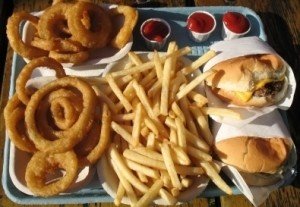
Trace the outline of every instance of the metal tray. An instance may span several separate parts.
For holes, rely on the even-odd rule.
[[[257,36],[266,42],[267,39],[261,19],[253,10],[243,7],[223,7],[216,6],[214,7],[186,7],[164,8],[139,8],[139,19],[133,34],[134,40],[132,50],[135,51],[145,51],[147,50],[140,34],[139,29],[142,22],[148,18],[155,17],[159,17],[164,19],[170,23],[172,31],[170,39],[176,41],[179,47],[189,46],[192,48],[192,52],[188,57],[193,60],[206,51],[212,43],[222,40],[221,33],[221,22],[222,14],[228,11],[237,11],[247,16],[251,23],[252,27],[247,36]],[[53,197],[47,198],[32,196],[23,193],[15,187],[10,177],[9,171],[10,147],[11,143],[7,135],[5,139],[2,184],[7,197],[16,203],[23,204],[75,204],[105,202],[112,202],[113,200],[103,189],[100,184],[96,175],[89,185],[78,191]],[[186,20],[189,14],[197,10],[202,10],[211,12],[215,15],[217,23],[217,28],[206,42],[200,43],[196,43],[189,39],[185,28],[186,24]],[[14,94],[15,88],[15,81],[20,71],[25,64],[24,60],[18,55],[14,54],[13,59],[11,78],[10,95]],[[225,194],[213,184],[209,184],[203,194],[199,195],[201,197],[215,197]],[[240,191],[232,184],[233,194],[240,194]],[[224,179],[229,183],[231,182],[224,177]]]

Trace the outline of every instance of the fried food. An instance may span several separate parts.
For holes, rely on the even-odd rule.
[[[100,97],[96,97],[94,90],[90,84],[79,78],[66,76],[61,64],[53,59],[46,57],[41,57],[30,62],[23,68],[17,80],[18,86],[17,91],[13,97],[9,100],[4,110],[4,117],[8,135],[10,139],[18,149],[33,154],[27,166],[25,174],[25,179],[27,183],[27,187],[36,195],[46,197],[56,195],[67,190],[69,186],[75,182],[81,169],[95,164],[105,151],[110,141],[110,130],[112,117],[108,106],[104,103]],[[56,70],[57,74],[57,78],[49,83],[30,91],[27,81],[30,77],[32,72],[35,68],[42,66],[52,68]],[[18,98],[22,96],[23,102]],[[62,172],[65,176],[60,176]],[[52,176],[52,180],[47,179]]]
[[[138,18],[138,14],[137,10],[129,6],[120,5],[110,10],[110,14],[113,20],[117,15],[123,15],[125,19],[123,24],[119,31],[115,32],[114,37],[111,41],[111,45],[116,48],[120,49],[124,47],[130,39],[134,28],[137,22]]]
[[[79,52],[85,49],[80,43],[69,39],[59,39],[61,38],[47,40],[37,37],[36,37],[31,41],[31,45],[48,51],[53,51],[60,52],[58,51],[73,52]]]
[[[102,7],[92,3],[84,2],[78,2],[71,7],[68,13],[68,25],[73,39],[79,42],[84,46],[88,48],[100,48],[106,46],[108,43],[112,26],[111,21],[106,11]],[[92,20],[90,29],[87,29],[81,20],[87,12],[90,17],[91,21]]]
[[[96,97],[94,92],[90,85],[83,81],[77,78],[68,77],[64,77],[51,82],[38,90],[31,97],[26,108],[25,115],[25,121],[29,137],[33,141],[35,145],[40,151],[51,152],[63,152],[72,149],[75,145],[81,141],[84,136],[88,131],[86,124],[90,122],[93,118],[95,109],[96,101]],[[64,87],[74,88],[79,91],[82,95],[83,104],[83,108],[76,122],[68,129],[57,133],[60,138],[53,141],[47,139],[39,132],[35,118],[35,115],[41,101],[41,100],[54,90],[58,88],[62,88]]]
[[[50,51],[49,53],[49,57],[50,57],[58,61],[58,62],[65,63],[72,63],[77,64],[81,63],[85,61],[89,58],[89,52],[87,51],[82,51],[74,53],[62,53],[54,51]]]
[[[48,56],[56,60],[61,63],[72,63],[78,65],[86,61],[90,58],[90,53],[110,45],[120,49],[124,47],[131,37],[133,29],[136,24],[138,16],[137,10],[128,6],[118,6],[111,11],[112,15],[109,15],[109,11],[101,6],[94,3],[88,0],[70,1],[58,0],[54,0],[52,6],[48,7],[39,17],[37,17],[25,12],[19,12],[15,13],[9,18],[7,26],[7,35],[12,48],[21,56],[30,60],[36,58],[44,56]],[[19,33],[19,25],[23,20],[28,21],[34,25],[36,32],[29,42],[23,42]],[[120,30],[112,34],[112,21],[116,15],[125,15],[125,21]]]
[[[60,22],[67,21],[67,15],[69,8],[73,5],[69,3],[58,3],[48,8],[47,8],[41,16],[39,21],[38,24],[37,30],[38,34],[39,37],[46,40],[49,40],[57,38],[61,38],[61,34],[59,30],[57,30],[57,23]]]
[[[25,111],[25,107],[22,103],[18,98],[17,94],[15,94],[9,101],[6,106],[4,110],[4,117],[6,128],[8,135],[11,140],[16,146],[18,148],[26,152],[33,153],[37,150],[36,149],[34,145],[25,132],[24,115]]]
[[[53,154],[44,152],[36,152],[32,157],[28,164],[26,169],[25,178],[28,188],[36,195],[47,197],[55,195],[66,190],[73,182],[77,175],[78,171],[78,160],[75,153],[72,151],[68,151],[66,152],[57,154]],[[52,180],[50,183],[47,179],[47,175],[54,173],[62,168],[66,173],[58,179]]]
[[[26,12],[22,11],[21,12],[17,12],[12,15],[8,20],[7,25],[7,36],[11,46],[16,53],[17,53],[23,57],[30,59],[36,58],[49,55],[48,54],[48,52],[42,49],[33,46],[23,42],[23,41],[19,33],[19,27],[22,21],[28,21],[36,27],[39,21],[38,17],[36,17]]]
[[[26,84],[28,80],[29,80],[34,69],[38,67],[47,67],[56,71],[56,77],[60,78],[66,76],[65,72],[61,64],[54,60],[54,59],[46,57],[42,57],[33,60],[24,67],[21,71],[16,81],[16,92],[18,95],[18,97],[26,106],[29,101],[31,95],[34,91],[32,89],[30,90],[26,88]]]

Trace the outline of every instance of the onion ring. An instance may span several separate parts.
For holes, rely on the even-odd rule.
[[[56,80],[48,84],[41,88],[31,96],[31,98],[27,105],[25,113],[25,121],[28,132],[29,137],[34,143],[37,149],[41,151],[50,152],[61,152],[69,150],[82,140],[84,136],[88,131],[87,123],[88,123],[93,119],[96,102],[96,96],[93,90],[90,85],[83,81],[77,78],[71,77],[65,77]],[[61,138],[53,141],[49,140],[42,136],[38,129],[37,125],[35,121],[36,114],[39,104],[44,97],[52,91],[61,88],[66,88],[66,87],[70,88],[73,87],[80,91],[82,95],[83,104],[83,108],[76,122],[72,127],[67,130],[63,131],[59,131]]]
[[[68,17],[68,25],[71,33],[73,34],[72,39],[73,39],[79,42],[84,46],[88,48],[100,48],[106,46],[109,40],[110,35],[112,26],[111,21],[105,10],[100,6],[96,5],[92,3],[84,2],[77,2],[69,11],[67,15]],[[91,28],[87,29],[81,20],[84,12],[87,12],[93,21]]]
[[[110,112],[108,107],[104,102],[102,110],[102,117],[101,124],[102,122],[100,137],[98,142],[96,146],[91,150],[87,156],[82,159],[79,160],[80,166],[91,165],[95,163],[102,155],[106,149],[110,141],[111,125],[111,115],[110,117],[111,112]]]
[[[69,151],[59,154],[51,154],[43,152],[36,152],[32,157],[27,166],[25,174],[25,179],[27,183],[28,188],[35,194],[41,196],[46,197],[55,195],[68,189],[68,188],[74,181],[77,176],[78,172],[78,161],[76,155],[73,151]],[[65,170],[65,175],[57,180],[47,183],[46,175],[57,170],[61,169],[61,168]]]
[[[82,140],[81,142],[77,144],[74,148],[74,150],[80,161],[80,157],[84,157],[88,155],[92,149],[96,146],[99,140],[100,133],[101,129],[100,124],[95,121],[94,121],[89,132],[88,133]]]
[[[30,139],[28,137],[25,129],[24,118],[25,107],[22,103],[18,98],[18,97],[16,93],[8,102],[4,110],[4,118],[7,132],[10,139],[18,149],[19,149],[26,152],[33,153],[37,150],[36,149],[34,145]]]
[[[89,58],[89,52],[87,51],[82,51],[75,53],[59,53],[54,51],[50,51],[48,56],[56,60],[61,63],[72,63],[77,64],[81,63],[85,61]]]
[[[63,98],[53,100],[51,103],[51,107],[50,108],[51,112],[53,115],[54,122],[57,127],[62,130],[65,130],[69,128],[76,122],[77,118],[77,116],[75,108],[73,107],[71,102],[69,102],[67,98],[61,97]]]
[[[68,39],[60,39],[60,38],[48,40],[43,39],[36,37],[31,41],[31,45],[38,48],[43,48],[43,49],[48,51],[65,52],[79,52],[85,49],[79,42]]]
[[[121,49],[122,48],[127,44],[130,39],[134,28],[137,22],[138,18],[138,11],[135,9],[129,6],[125,6],[121,5],[123,6],[117,6],[117,7],[110,10],[110,15],[113,17],[117,15],[121,15],[123,14],[125,18],[124,23],[119,31],[117,32],[116,33],[115,37],[111,40],[111,44],[113,47]]]
[[[38,23],[38,34],[40,38],[48,40],[52,39],[61,38],[61,33],[57,28],[57,22],[63,21],[62,22],[67,20],[66,14],[67,14],[70,7],[72,7],[72,4],[68,3],[58,3],[54,5],[50,7],[49,7],[45,10]]]
[[[36,17],[26,12],[20,11],[22,12],[17,12],[12,15],[8,20],[7,25],[7,36],[10,44],[14,51],[23,57],[30,59],[32,59],[48,55],[48,52],[39,48],[37,48],[28,44],[24,43],[19,33],[19,28],[20,24],[23,20],[27,20],[28,21],[34,25],[37,25],[39,20],[38,17]]]
[[[46,57],[42,57],[33,60],[26,65],[25,66],[21,71],[16,81],[16,93],[18,94],[18,98],[26,105],[29,101],[30,100],[30,96],[33,92],[28,89],[26,89],[26,84],[27,82],[30,78],[33,70],[38,67],[48,67],[55,70],[56,72],[56,77],[60,78],[66,76],[65,72],[61,64],[54,60],[54,59]]]
[[[40,102],[39,107],[37,111],[37,119],[40,120],[38,124],[38,128],[43,135],[43,136],[48,138],[49,139],[54,140],[60,138],[64,138],[62,137],[66,135],[65,134],[61,134],[58,130],[53,129],[53,126],[49,123],[47,118],[46,118],[50,107],[51,110],[51,103],[57,99],[67,98],[73,105],[71,106],[74,107],[76,113],[74,114],[73,115],[72,119],[66,120],[65,126],[66,128],[68,124],[70,128],[75,122],[78,118],[79,115],[82,110],[82,97],[79,96],[74,92],[70,90],[63,89],[59,89],[50,93],[49,95]],[[52,112],[52,117],[55,123],[55,120],[56,114]],[[57,127],[62,129],[62,126],[56,125]],[[74,121],[73,118],[77,118]]]

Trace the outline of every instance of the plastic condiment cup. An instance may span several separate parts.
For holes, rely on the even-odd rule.
[[[168,22],[160,18],[150,18],[143,22],[140,28],[140,33],[144,40],[148,49],[153,50],[160,50],[164,47],[168,40],[170,36],[171,32],[171,28]],[[164,24],[168,30],[167,34],[164,37],[163,36],[161,41],[152,40],[148,38],[144,35],[143,30],[144,26],[151,21],[156,21]]]
[[[242,33],[238,33],[231,31],[225,24],[223,20],[222,22],[223,25],[222,30],[222,38],[225,40],[235,39],[245,36],[251,29],[251,24],[249,20],[246,16],[244,16],[248,22],[249,24],[249,29]]]
[[[189,29],[187,29],[188,31],[189,37],[196,42],[201,42],[206,41],[214,30],[215,30],[216,26],[216,20],[213,14],[210,13],[206,11],[196,11],[192,13],[188,16],[187,21],[187,25],[188,23],[188,21],[191,16],[196,13],[203,13],[211,17],[213,20],[214,25],[213,26],[211,30],[207,32],[204,33],[198,32],[193,31]]]

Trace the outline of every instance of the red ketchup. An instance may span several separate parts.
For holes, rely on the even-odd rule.
[[[213,18],[209,15],[205,13],[201,12],[196,12],[189,17],[187,21],[187,28],[192,31],[200,33],[206,33],[212,30],[214,26],[215,23]]]
[[[226,27],[233,32],[238,33],[242,33],[246,32],[249,28],[250,27],[249,22],[245,16],[239,13],[235,12],[228,12],[223,15],[223,21]]]
[[[142,31],[145,37],[150,40],[160,42],[162,42],[164,38],[168,35],[169,31],[168,28],[163,22],[154,20],[149,20],[151,21],[146,22],[142,29]]]

